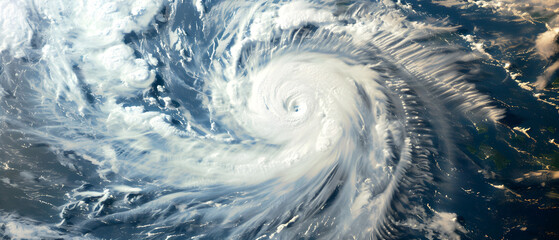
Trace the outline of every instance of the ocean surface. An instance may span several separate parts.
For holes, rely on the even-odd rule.
[[[552,0],[384,0],[380,1],[322,0],[267,1],[187,0],[0,0],[0,236],[4,239],[559,239],[559,2]]]

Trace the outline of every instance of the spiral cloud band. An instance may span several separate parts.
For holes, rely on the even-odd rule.
[[[474,60],[473,56],[462,52],[459,47],[440,41],[440,36],[451,33],[456,29],[443,22],[417,22],[406,16],[416,14],[404,5],[389,1],[133,1],[2,1],[1,10],[14,18],[2,17],[0,24],[15,26],[11,35],[1,30],[2,64],[0,94],[2,101],[0,123],[21,134],[34,144],[42,144],[55,153],[64,156],[63,167],[53,167],[46,178],[54,182],[65,171],[75,171],[78,181],[64,184],[72,188],[64,193],[49,193],[60,202],[55,208],[61,220],[56,225],[9,215],[6,234],[15,237],[37,236],[109,238],[115,234],[131,237],[152,238],[312,239],[395,238],[407,226],[397,219],[415,218],[437,219],[438,225],[425,220],[423,228],[444,238],[456,238],[460,225],[450,219],[455,215],[443,212],[435,216],[426,216],[423,190],[433,183],[432,168],[439,167],[453,155],[453,128],[465,122],[481,119],[496,121],[504,114],[468,82],[469,73],[457,64]]]

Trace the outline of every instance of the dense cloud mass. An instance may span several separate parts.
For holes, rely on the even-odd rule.
[[[524,229],[505,220],[493,228],[486,218],[509,219],[503,210],[511,204],[525,201],[522,194],[532,188],[523,178],[544,169],[554,176],[555,152],[535,152],[555,146],[555,115],[533,116],[555,105],[553,91],[546,100],[532,88],[545,89],[559,68],[557,37],[559,31],[558,4],[547,1],[348,1],[259,1],[83,0],[27,1],[0,1],[0,157],[0,193],[4,193],[0,199],[0,235],[9,238],[74,238],[107,239],[118,238],[171,239],[392,239],[411,238],[442,239],[479,238],[488,234],[495,238]],[[507,15],[516,24],[534,24],[535,31],[526,27],[526,38],[506,39],[511,29],[491,29],[491,23]],[[540,198],[538,209],[547,214],[554,205]],[[472,19],[473,24],[461,24],[460,19],[479,15],[488,18]],[[533,111],[514,112],[529,102]],[[538,225],[532,215],[527,217],[530,229]],[[556,181],[552,178],[536,182],[547,192],[545,181]],[[523,68],[522,61],[529,61],[536,70]],[[476,207],[500,211],[470,211]],[[518,43],[528,39],[529,46]]]

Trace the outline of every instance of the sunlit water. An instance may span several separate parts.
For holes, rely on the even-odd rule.
[[[500,5],[471,1],[406,2],[376,1],[25,1],[6,0],[0,3],[0,235],[9,238],[173,239],[413,239],[546,238],[557,237],[558,205],[558,151],[557,92],[553,87],[553,63],[556,50],[543,32],[554,31],[552,4],[546,9],[518,8],[518,12],[501,10]]]

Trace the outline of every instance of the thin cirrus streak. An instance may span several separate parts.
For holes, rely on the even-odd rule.
[[[454,155],[452,127],[460,126],[460,121],[478,119],[498,120],[504,112],[493,107],[488,97],[477,92],[459,64],[475,59],[451,44],[438,42],[437,37],[456,30],[444,23],[415,22],[404,17],[407,9],[393,2],[313,1],[221,1],[214,3],[171,1],[72,1],[24,2],[9,1],[0,4],[28,16],[25,24],[18,24],[15,34],[2,38],[2,96],[3,124],[28,136],[31,142],[45,143],[53,149],[74,156],[68,167],[86,164],[97,174],[85,177],[84,184],[69,191],[59,207],[61,222],[41,232],[42,226],[27,234],[48,237],[66,232],[94,238],[117,233],[145,238],[160,238],[164,236],[249,239],[340,238],[394,238],[402,226],[396,219],[418,216],[416,205],[422,205],[422,189],[433,183],[430,169]],[[23,221],[4,231],[18,237],[16,228],[34,224]],[[458,238],[457,233],[437,231],[445,238]],[[123,223],[130,223],[119,229],[104,230]],[[453,215],[445,212],[441,218]]]

